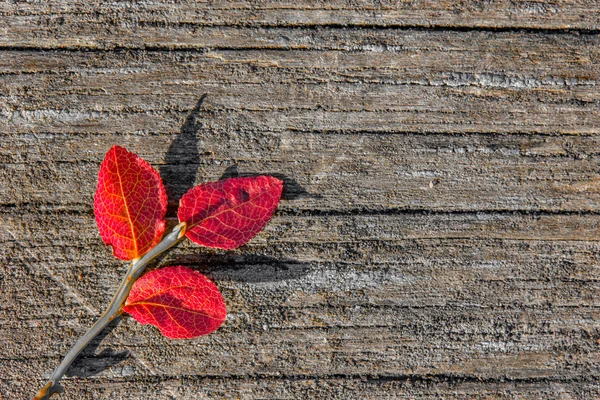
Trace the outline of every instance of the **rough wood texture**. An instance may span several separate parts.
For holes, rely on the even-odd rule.
[[[298,1],[271,2],[118,2],[105,5],[82,5],[74,2],[0,3],[0,398],[28,399],[108,302],[125,268],[101,242],[93,219],[92,200],[98,166],[109,147],[119,143],[158,167],[169,190],[171,223],[178,197],[195,183],[238,174],[274,174],[286,180],[285,200],[266,230],[244,248],[233,252],[210,251],[183,243],[160,262],[187,264],[211,276],[222,290],[231,315],[215,334],[190,341],[168,341],[155,329],[126,319],[115,325],[72,367],[62,399],[175,399],[234,398],[260,399],[485,398],[600,398],[600,92],[600,5],[589,1],[528,2],[435,1],[393,2]]]

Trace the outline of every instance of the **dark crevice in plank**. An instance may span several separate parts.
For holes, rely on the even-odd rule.
[[[589,133],[551,132],[532,132],[531,130],[513,131],[509,133],[497,132],[475,132],[471,131],[457,132],[395,130],[385,131],[355,130],[337,130],[297,129],[287,126],[286,131],[290,133],[297,134],[354,136],[368,136],[387,137],[400,136],[415,137],[438,136],[452,138],[474,137],[495,138],[500,136],[523,137],[534,139],[539,138],[556,138],[573,137],[592,138],[599,137],[600,133]],[[56,138],[83,138],[92,136],[104,136],[81,131],[66,133],[48,131],[41,133],[8,133],[0,132],[0,138],[10,138],[42,136]],[[139,137],[164,137],[165,133],[156,131],[147,130],[142,132],[116,132],[109,134],[116,138]],[[282,131],[260,129],[260,134],[266,135],[271,134],[280,134]],[[572,154],[555,154],[545,157],[562,158],[574,158]],[[34,162],[13,163],[5,162],[0,165],[30,165]],[[220,112],[207,110],[206,115],[214,115]],[[185,163],[192,166],[204,165],[200,163]],[[201,156],[212,155],[208,151],[201,154]],[[88,161],[76,161],[71,164],[79,164]],[[269,112],[267,111],[245,110],[251,112]],[[180,110],[183,114],[191,110]],[[113,114],[118,115],[123,114],[107,112],[107,114]],[[600,149],[592,154],[600,154]],[[139,114],[148,114],[140,110]],[[180,165],[175,163],[162,165]],[[71,162],[63,161],[62,163],[68,164]],[[171,114],[170,111],[162,114]]]
[[[420,215],[424,216],[431,215],[490,216],[503,216],[501,215],[530,217],[565,216],[595,216],[600,215],[600,210],[569,210],[535,209],[507,209],[471,210],[440,210],[425,208],[382,208],[370,209],[365,207],[342,210],[293,209],[293,203],[290,203],[291,208],[281,208],[276,211],[276,215],[287,217],[333,217],[356,216],[375,216]],[[50,203],[52,202],[40,203],[8,203],[0,204],[0,214],[29,213],[83,215],[93,214],[93,206],[89,204]]]
[[[401,135],[404,136],[431,136],[436,135],[452,137],[489,137],[508,136],[533,138],[558,137],[595,137],[600,136],[598,133],[579,133],[551,131],[545,132],[536,132],[529,129],[525,129],[521,131],[516,130],[509,133],[497,132],[468,132],[470,131],[460,132],[420,131],[411,131],[407,130],[389,131],[345,130],[334,130],[296,129],[292,127],[288,127],[289,132],[297,133],[316,134],[332,134],[348,136],[376,136],[380,137]],[[274,132],[260,131],[266,133],[278,133]]]
[[[332,217],[355,216],[399,216],[403,215],[420,216],[436,215],[441,216],[447,215],[470,216],[484,216],[488,217],[501,216],[544,217],[551,216],[600,216],[600,210],[563,210],[541,209],[510,209],[464,210],[459,209],[451,210],[442,210],[423,208],[378,208],[374,209],[364,208],[358,208],[342,210],[295,209],[291,202],[291,207],[277,210],[276,215],[284,217]],[[93,206],[89,204],[50,203],[52,202],[38,203],[31,203],[8,203],[0,204],[0,214],[31,213],[47,215],[51,214],[70,215],[93,215]]]
[[[291,29],[311,31],[323,30],[354,31],[352,30],[404,31],[440,33],[467,33],[471,32],[488,33],[505,33],[527,35],[558,35],[581,36],[600,36],[600,29],[547,28],[505,27],[434,26],[389,24],[371,24],[367,25],[351,24],[280,24],[276,25],[268,24],[237,25],[223,24],[201,24],[179,23],[177,24],[163,24],[165,29],[171,26],[177,26],[198,29],[206,27],[218,27],[273,30],[282,29]],[[169,52],[176,52],[180,51],[205,53],[211,50],[228,51],[242,51],[246,50],[271,51],[291,50],[298,51],[329,51],[335,49],[327,46],[312,48],[300,46],[275,45],[269,46],[236,46],[235,44],[203,45],[198,46],[186,44],[167,44],[161,45],[142,43],[128,45],[82,46],[67,45],[63,46],[13,45],[0,44],[0,51],[29,52],[34,51],[45,52],[58,50],[68,52],[114,53],[126,51]],[[139,24],[142,27],[158,27],[156,23]]]
[[[587,215],[592,216],[600,215],[600,211],[592,210],[552,210],[536,209],[532,210],[524,209],[513,209],[471,210],[441,210],[422,208],[386,208],[378,209],[357,208],[345,210],[292,210],[294,209],[279,210],[277,215],[286,216],[315,217],[361,216],[387,216],[410,215],[424,216],[433,215],[449,215],[472,216],[490,216],[501,215],[516,216],[539,217],[560,215],[561,216],[583,216]]]
[[[430,32],[470,32],[509,33],[532,34],[589,35],[594,36],[600,34],[600,29],[562,28],[539,28],[520,26],[507,27],[487,26],[437,25],[431,24],[379,24],[375,23],[361,24],[350,23],[346,24],[336,23],[284,23],[272,24],[268,23],[232,24],[211,24],[179,22],[175,23],[163,23],[156,21],[151,22],[144,22],[138,23],[140,27],[154,27],[167,29],[174,26],[194,29],[199,28],[213,27],[218,28],[242,28],[250,30],[255,29],[272,29],[291,28],[299,30],[317,30],[321,29],[340,30],[388,30],[407,31]]]
[[[451,210],[442,210],[423,208],[378,208],[374,209],[364,208],[357,208],[342,210],[293,209],[293,203],[290,203],[290,208],[281,208],[276,211],[276,215],[284,217],[332,217],[355,216],[399,216],[403,215],[414,216],[427,216],[431,215],[442,216],[448,215],[467,216],[484,216],[488,217],[501,216],[542,217],[555,216],[600,216],[600,210],[563,210],[541,209],[510,209],[464,210],[459,209]],[[0,214],[31,213],[47,215],[89,215],[93,214],[93,206],[89,204],[50,203],[52,202],[38,203],[8,203],[0,204]]]
[[[284,49],[253,47],[248,48],[244,47],[226,47],[222,49],[215,47],[203,47],[185,46],[173,48],[173,46],[153,46],[149,45],[135,46],[112,46],[108,48],[79,46],[62,46],[50,47],[28,46],[13,46],[0,44],[0,52],[4,51],[19,52],[37,52],[46,53],[58,51],[69,53],[120,53],[132,51],[139,51],[163,53],[171,53],[179,51],[205,53],[211,50],[257,50],[261,51],[272,50],[286,50]],[[305,49],[307,51],[316,51],[313,49]],[[296,51],[304,49],[293,49]]]
[[[403,135],[408,136],[421,135],[425,136],[430,135],[445,135],[455,137],[484,136],[489,136],[494,137],[511,135],[509,136],[540,137],[598,137],[599,133],[562,132],[556,131],[549,131],[545,132],[535,131],[532,128],[536,126],[532,124],[521,130],[517,129],[510,131],[510,133],[488,131],[490,132],[471,132],[467,131],[459,132],[421,131],[402,130],[386,131],[377,131],[338,129],[329,129],[323,130],[307,128],[305,129],[299,129],[292,127],[287,127],[288,131],[294,133],[321,134],[332,134],[352,136],[370,135],[379,136]],[[540,124],[540,127],[545,126]],[[381,112],[383,115],[385,112]]]
[[[510,377],[494,378],[455,374],[401,374],[397,375],[357,374],[283,374],[242,374],[238,375],[230,374],[225,375],[228,380],[257,380],[280,381],[329,380],[355,380],[379,383],[398,381],[427,384],[440,383],[468,383],[483,384],[511,382],[516,383],[563,383],[586,382],[598,382],[600,376],[592,374],[581,376],[574,376],[563,378],[559,376],[547,377],[534,377],[526,378]],[[179,380],[200,382],[204,380],[223,380],[223,375],[198,375],[180,374],[178,375],[160,375],[120,379],[101,377],[97,378],[91,377],[94,381],[108,381],[156,383],[171,380]]]
[[[72,215],[88,215],[93,214],[93,205],[89,204],[72,204],[57,202],[59,203],[53,203],[49,202],[47,203],[12,203],[0,204],[0,214],[12,214],[16,212],[22,212],[40,214],[45,215],[49,214]]]
[[[291,127],[286,127],[285,131],[295,134],[331,135],[350,136],[366,136],[389,137],[395,136],[420,137],[430,136],[464,137],[483,137],[496,138],[500,136],[523,137],[534,139],[539,138],[586,137],[594,138],[599,137],[600,133],[592,133],[584,132],[580,133],[555,131],[539,132],[529,130],[505,132],[476,132],[472,131],[456,132],[397,130],[382,131],[337,129],[322,130],[318,129],[298,129]],[[47,131],[42,133],[10,133],[0,132],[0,138],[33,137],[43,135],[48,137],[65,138],[83,138],[91,136],[104,136],[93,133],[88,133],[83,131],[66,133]],[[164,132],[145,130],[138,132],[115,132],[110,134],[114,138],[141,137],[165,137]],[[221,113],[232,113],[236,110],[223,110],[216,111],[209,110],[203,111],[208,115],[215,115]],[[273,130],[261,129],[260,133],[264,135],[282,133],[282,130]],[[31,165],[31,161],[26,163],[1,163],[0,165]],[[174,111],[154,112],[155,115],[170,115]],[[107,115],[121,115],[126,112],[102,112]],[[551,157],[569,158],[570,155],[558,154]],[[244,110],[248,112],[259,112],[267,114],[272,111]],[[175,112],[188,113],[192,110],[178,110]],[[147,115],[147,111],[139,111],[138,114]],[[199,165],[201,164],[189,163],[186,165]],[[210,155],[210,153],[203,153],[199,155]],[[281,111],[289,111],[289,109],[281,109]],[[129,111],[131,115],[137,112]],[[249,128],[248,132],[253,132]],[[98,114],[101,112],[93,111]],[[597,153],[600,154],[600,148]]]

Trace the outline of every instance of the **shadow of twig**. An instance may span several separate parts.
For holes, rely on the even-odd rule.
[[[66,376],[75,376],[85,378],[96,375],[112,366],[117,364],[129,357],[129,351],[116,352],[112,349],[108,348],[103,349],[99,354],[95,354],[97,349],[106,336],[116,328],[121,321],[121,317],[117,317],[98,335],[84,349],[67,371]]]

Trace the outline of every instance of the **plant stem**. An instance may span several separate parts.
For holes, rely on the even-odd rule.
[[[61,392],[62,388],[58,383],[74,360],[93,338],[97,335],[116,317],[122,314],[124,304],[134,283],[144,270],[147,264],[156,257],[177,243],[184,235],[186,231],[186,225],[184,221],[178,225],[153,248],[141,258],[134,260],[128,270],[126,275],[122,281],[113,298],[106,310],[87,332],[78,340],[64,358],[59,366],[55,369],[46,385],[39,391],[34,400],[47,400],[52,394]]]

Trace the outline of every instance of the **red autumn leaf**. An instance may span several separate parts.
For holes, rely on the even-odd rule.
[[[173,266],[155,270],[144,275],[135,282],[124,307],[124,311],[129,312],[140,324],[151,324],[157,326],[164,336],[177,339],[192,338],[210,333],[215,330],[226,320],[226,307],[222,296],[217,287],[208,278],[197,272],[182,266]]]
[[[234,249],[246,243],[263,229],[271,217],[280,199],[283,187],[283,182],[275,177],[267,176],[234,178],[208,183],[194,187],[181,198],[178,214],[179,220],[187,223],[187,237],[195,243],[209,247],[227,249]]]
[[[136,155],[119,146],[114,146],[107,153],[101,165],[98,177],[98,185],[94,200],[94,210],[97,224],[102,238],[106,244],[112,246],[115,256],[124,260],[130,260],[140,257],[158,244],[165,230],[164,216],[167,208],[167,195],[158,172],[148,163]]]

